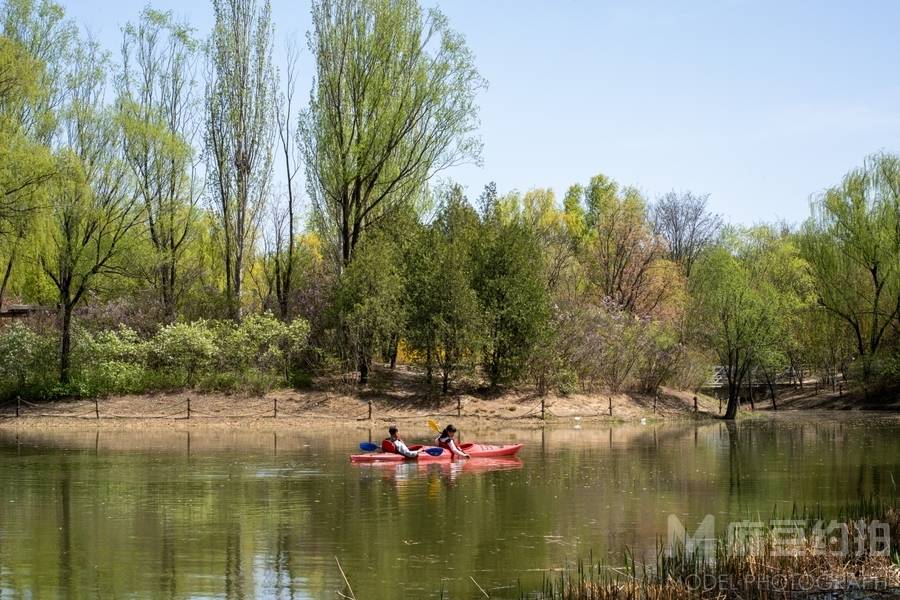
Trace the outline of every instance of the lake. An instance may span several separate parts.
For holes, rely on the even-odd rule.
[[[336,598],[343,582],[334,557],[338,558],[359,600],[439,597],[478,598],[471,576],[495,598],[517,597],[517,581],[527,588],[537,586],[546,572],[591,554],[619,565],[626,546],[646,555],[665,537],[668,515],[675,514],[691,532],[706,514],[713,514],[720,530],[728,521],[789,512],[794,504],[830,508],[873,493],[894,498],[900,478],[900,419],[888,416],[830,414],[827,418],[797,414],[751,419],[730,427],[720,422],[604,426],[571,422],[523,430],[461,427],[464,441],[525,443],[518,460],[435,464],[353,465],[347,459],[361,441],[382,439],[381,430],[337,428],[303,432],[198,429],[0,431],[0,598],[101,597],[178,598]],[[424,423],[402,428],[408,442],[427,438]]]

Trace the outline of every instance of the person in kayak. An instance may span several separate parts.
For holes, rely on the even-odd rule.
[[[407,458],[416,458],[420,452],[419,450],[410,450],[402,439],[398,436],[398,429],[396,425],[391,425],[388,430],[390,436],[382,442],[382,450],[386,452],[391,452],[399,454]]]
[[[466,458],[470,458],[470,456],[459,448],[454,439],[457,429],[452,424],[448,424],[436,439],[436,442],[438,446],[447,450],[455,457]]]

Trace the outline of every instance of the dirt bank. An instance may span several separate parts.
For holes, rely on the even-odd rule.
[[[552,394],[541,396],[533,390],[521,389],[497,391],[462,385],[457,393],[443,394],[424,384],[422,374],[399,367],[393,371],[376,369],[371,384],[361,389],[334,381],[320,381],[310,390],[276,390],[263,395],[183,392],[116,396],[97,399],[77,399],[38,403],[10,401],[0,406],[0,428],[61,428],[110,427],[127,429],[216,427],[249,429],[296,428],[315,423],[332,426],[374,424],[379,426],[388,422],[422,423],[429,418],[464,423],[490,422],[500,426],[505,422],[515,422],[517,427],[569,421],[618,422],[714,418],[725,408],[715,397],[665,388],[657,395],[628,393]],[[775,404],[779,412],[803,410],[877,410],[900,413],[900,396],[896,393],[865,393],[861,390],[836,391],[808,386],[804,389],[781,390]],[[773,401],[759,397],[754,406],[758,413],[773,411]],[[741,414],[750,414],[750,406],[744,403]]]
[[[452,419],[460,421],[516,421],[517,425],[565,420],[606,421],[636,421],[643,419],[709,418],[717,413],[719,401],[701,394],[697,396],[698,414],[694,413],[693,393],[663,389],[658,397],[630,394],[584,394],[540,396],[527,390],[478,395],[464,393],[453,395],[403,393],[397,390],[369,390],[357,394],[334,390],[276,390],[262,396],[235,394],[184,392],[165,394],[127,395],[96,399],[78,399],[40,403],[20,402],[16,417],[16,400],[0,407],[0,427],[55,428],[97,426],[129,428],[221,425],[244,428],[295,427],[311,423],[358,425],[370,421],[375,423],[421,421],[433,417],[440,421]]]
[[[900,413],[900,388],[890,389],[876,389],[866,390],[857,386],[848,390],[841,389],[833,390],[829,387],[818,387],[814,384],[807,384],[802,389],[798,387],[778,393],[774,404],[769,396],[755,402],[757,410],[804,410],[879,411]]]

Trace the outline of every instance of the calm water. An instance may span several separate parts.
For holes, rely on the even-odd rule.
[[[495,597],[515,596],[515,581],[538,584],[544,571],[591,552],[619,562],[624,545],[649,551],[665,533],[668,514],[675,513],[692,530],[708,512],[718,521],[790,509],[792,502],[830,506],[870,493],[894,496],[900,476],[900,420],[857,416],[830,422],[806,417],[744,422],[732,430],[719,423],[575,428],[571,425],[528,431],[464,431],[464,439],[525,442],[521,460],[487,464],[351,466],[347,455],[371,434],[367,429],[326,431],[318,438],[288,431],[243,433],[217,431],[0,433],[0,598],[106,597],[159,598],[336,598],[342,582],[334,558],[339,557],[358,598],[369,600],[433,597],[475,598],[471,575]],[[408,439],[426,436],[425,428],[405,432]]]

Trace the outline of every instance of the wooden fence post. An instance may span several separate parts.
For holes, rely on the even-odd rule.
[[[698,411],[698,399],[696,395],[693,397],[694,409],[695,415]]]
[[[16,418],[19,418],[20,414],[20,406],[21,400],[20,396],[17,396],[16,403]]]
[[[457,396],[457,417],[460,417],[461,415],[461,397],[459,396]]]
[[[720,394],[718,398],[719,410],[718,408],[718,413],[721,414],[722,410],[722,399]]]
[[[190,420],[191,416],[191,400],[189,396],[187,399],[187,419]]]
[[[608,406],[609,416],[611,417],[613,414],[612,403],[612,399],[611,394],[608,398]]]
[[[541,400],[541,421],[545,420],[545,399],[542,395]]]
[[[657,411],[657,405],[658,397],[658,393],[655,393],[654,397],[653,406],[653,413],[655,414]]]
[[[101,419],[100,418],[99,415],[99,408],[98,399],[99,398],[95,397],[95,415],[97,420]]]
[[[372,421],[372,416],[373,410],[372,401],[368,399],[368,420]]]
[[[273,407],[273,418],[277,419],[278,413],[278,400],[276,396],[273,401],[274,402]]]

